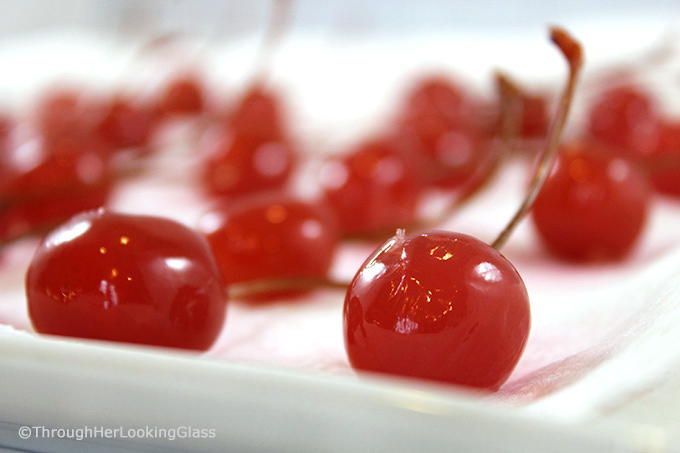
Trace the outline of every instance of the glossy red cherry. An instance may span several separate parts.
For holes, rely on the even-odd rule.
[[[39,248],[27,271],[26,288],[29,314],[34,327],[39,333],[188,349],[205,350],[215,341],[224,323],[226,307],[226,296],[223,282],[206,241],[196,232],[173,221],[151,217],[123,215],[99,210],[78,215],[48,235]]]
[[[199,231],[206,235],[226,283],[237,283],[263,279],[286,278],[325,278],[333,261],[338,242],[338,231],[332,215],[321,206],[276,195],[268,195],[248,198],[231,204],[220,206],[204,216],[199,223]]]
[[[159,103],[159,112],[163,115],[191,115],[200,114],[203,110],[205,106],[204,91],[201,81],[194,75],[185,74],[185,75],[178,76],[169,82],[161,96]]]
[[[646,178],[637,168],[621,158],[613,158],[590,145],[576,144],[563,149],[557,163],[536,200],[532,212],[532,219],[543,242],[551,252],[564,259],[575,261],[599,261],[620,259],[630,252],[644,228],[649,206],[650,191]]]
[[[677,196],[680,195],[680,123],[676,122],[664,122],[661,127],[658,145],[649,157],[651,161],[658,162],[649,168],[651,181],[654,187],[660,192],[665,194]]]
[[[380,232],[413,223],[416,219],[418,203],[423,192],[423,188],[412,161],[395,147],[394,143],[387,139],[377,139],[360,144],[355,150],[345,157],[327,162],[321,170],[320,177],[325,200],[335,213],[343,233],[350,235]]]
[[[617,151],[621,156],[629,158],[639,158],[649,155],[657,145],[661,118],[658,107],[651,96],[640,86],[632,84],[623,84],[606,88],[595,100],[589,109],[589,131],[593,138]]]
[[[207,145],[209,149],[208,156],[203,166],[204,177],[202,182],[210,195],[220,197],[232,197],[284,188],[287,183],[293,170],[296,159],[293,149],[286,141],[278,140],[263,140],[259,137],[255,137],[229,130],[218,135],[212,142]]]
[[[354,278],[347,293],[344,308],[344,330],[346,350],[351,364],[356,369],[438,381],[482,389],[495,390],[509,377],[520,357],[528,338],[530,326],[530,306],[525,285],[514,267],[494,248],[470,236],[434,230],[407,239],[400,230],[396,235],[374,253],[363,265]]]

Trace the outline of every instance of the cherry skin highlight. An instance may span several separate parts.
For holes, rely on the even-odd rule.
[[[637,168],[621,158],[612,158],[605,152],[584,144],[575,144],[563,149],[557,163],[537,198],[532,211],[532,219],[543,242],[550,251],[559,257],[571,261],[608,261],[621,259],[631,251],[645,224],[650,198],[650,190],[646,178]]]
[[[238,283],[262,279],[285,278],[325,278],[332,263],[338,243],[338,230],[331,213],[319,206],[280,195],[268,195],[247,198],[234,203],[217,207],[203,217],[199,223],[199,231],[206,235],[226,283]]]
[[[527,340],[530,328],[530,310],[527,292],[523,281],[511,263],[492,247],[468,235],[439,231],[431,231],[407,238],[401,230],[365,262],[354,278],[347,293],[344,308],[344,330],[346,351],[351,364],[355,369],[432,380],[481,389],[496,390],[505,382],[518,362]]]
[[[173,221],[151,217],[116,214],[101,209],[77,215],[47,236],[40,246],[28,269],[26,280],[26,289],[29,315],[36,331],[47,334],[198,350],[205,350],[215,341],[224,323],[226,308],[226,296],[224,285],[207,243],[198,233]]]

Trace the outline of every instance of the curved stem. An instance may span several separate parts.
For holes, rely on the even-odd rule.
[[[519,135],[522,108],[520,99],[521,95],[521,91],[517,85],[506,75],[498,70],[495,75],[496,86],[498,91],[501,103],[501,140],[503,148],[507,154],[513,154],[517,139]]]
[[[268,77],[272,67],[272,59],[277,52],[283,39],[284,34],[288,31],[291,20],[292,0],[272,0],[272,10],[269,23],[265,31],[265,35],[256,53],[251,73],[252,74],[252,84],[256,85],[261,83]]]
[[[554,27],[550,31],[550,37],[564,55],[569,65],[569,74],[566,86],[561,96],[559,105],[551,123],[546,144],[542,153],[529,189],[520,207],[511,220],[492,244],[495,249],[500,250],[506,242],[519,223],[529,211],[549,174],[556,157],[565,123],[569,112],[578,77],[583,61],[583,53],[581,45],[563,29]]]
[[[329,279],[331,278],[292,278],[261,279],[229,285],[228,291],[231,299],[246,299],[272,293],[316,289],[333,289],[346,291],[349,286],[349,282],[345,282]]]
[[[435,227],[450,219],[460,208],[472,200],[487,187],[503,164],[512,155],[517,139],[519,130],[520,108],[519,97],[521,93],[515,84],[503,73],[497,72],[495,76],[497,90],[500,101],[501,125],[500,146],[491,145],[486,157],[481,163],[465,185],[459,191],[456,197],[440,211],[424,218],[418,219],[401,227],[412,231],[425,230]],[[354,240],[382,240],[385,236],[393,233],[396,226],[364,234],[348,236],[347,239]]]

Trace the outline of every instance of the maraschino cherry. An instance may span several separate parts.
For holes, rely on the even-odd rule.
[[[105,204],[112,185],[112,173],[107,161],[96,148],[86,149],[83,143],[72,140],[61,141],[56,152],[42,137],[31,135],[24,137],[20,130],[21,126],[17,126],[10,135],[10,139],[0,169],[0,228],[5,230],[9,239],[27,234],[42,231],[47,228],[52,228],[82,210],[95,209]]]
[[[283,189],[288,182],[293,170],[296,160],[295,154],[289,142],[274,139],[266,140],[261,137],[241,132],[237,129],[219,131],[207,144],[208,150],[208,155],[203,165],[203,177],[201,181],[209,195],[221,198],[232,198],[255,193]]]
[[[499,388],[510,375],[520,357],[529,335],[530,315],[528,295],[523,281],[511,263],[498,251],[519,220],[525,215],[546,177],[557,149],[582,59],[580,46],[564,30],[552,29],[551,37],[569,61],[570,77],[557,113],[553,121],[553,128],[529,193],[516,215],[492,246],[467,235],[433,230],[409,238],[401,230],[367,259],[354,278],[347,292],[344,308],[345,345],[350,363],[356,369],[445,382],[479,389],[494,390]]]
[[[417,207],[423,193],[423,186],[414,168],[413,160],[406,154],[399,151],[397,143],[387,138],[378,138],[362,143],[345,157],[328,161],[321,169],[320,178],[325,200],[336,214],[343,234],[348,235],[370,234],[392,229],[395,225],[412,224],[416,219]]]
[[[533,207],[532,218],[542,241],[553,254],[567,260],[581,262],[611,261],[623,258],[630,252],[642,232],[647,216],[651,194],[647,179],[640,169],[622,158],[614,156],[592,144],[578,143],[565,147]]]
[[[50,233],[43,241],[36,253],[27,272],[26,287],[29,315],[36,331],[47,334],[198,350],[208,349],[219,334],[225,319],[226,297],[224,283],[205,239],[195,231],[168,219],[118,214],[101,209],[80,214]]]
[[[352,367],[362,370],[384,372],[495,390],[508,378],[520,357],[528,337],[530,322],[530,310],[526,288],[516,269],[496,250],[478,239],[462,234],[433,230],[408,238],[400,231],[366,261],[352,282],[346,296],[344,312],[346,348]]]
[[[418,81],[408,96],[398,124],[399,139],[411,143],[413,153],[420,156],[424,163],[423,180],[444,188],[456,188],[466,183],[484,161],[489,149],[481,102],[445,76],[427,76]]]
[[[589,132],[592,138],[618,151],[620,156],[633,159],[642,158],[649,155],[657,145],[661,120],[659,107],[651,96],[640,86],[631,82],[610,85],[599,94],[590,107],[589,116]]]
[[[248,89],[232,113],[229,119],[229,127],[239,134],[263,141],[285,140],[287,136],[285,121],[285,113],[280,100],[275,92],[257,83]]]
[[[200,114],[205,108],[205,98],[203,86],[198,76],[191,74],[183,74],[175,77],[169,81],[160,97],[158,105],[158,113],[162,116],[183,116]]]
[[[224,279],[227,284],[277,279],[325,279],[333,260],[338,243],[338,230],[333,214],[319,205],[278,194],[267,194],[259,196],[250,197],[214,208],[202,218],[199,224],[199,231],[206,235]]]
[[[142,155],[147,152],[150,139],[158,122],[158,118],[155,112],[148,106],[140,102],[135,102],[120,95],[116,95],[102,107],[102,112],[95,128],[96,138],[109,145],[111,149],[117,150],[134,148],[143,151]]]

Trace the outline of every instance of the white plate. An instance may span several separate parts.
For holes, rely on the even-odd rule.
[[[458,451],[463,452],[548,451],[561,452],[644,451],[653,445],[634,431],[616,433],[612,430],[563,425],[523,414],[516,409],[503,407],[446,389],[372,378],[352,379],[214,362],[167,352],[38,338],[25,334],[4,332],[0,344],[2,371],[0,377],[0,446],[22,450],[61,451],[102,451],[122,449],[149,451],[160,449],[183,451],[289,451],[293,452],[402,451]],[[99,427],[117,430],[116,438],[56,438],[44,433],[42,427],[73,428],[61,435],[85,437]],[[202,430],[206,438],[180,438],[195,429]],[[23,440],[18,433],[23,427],[29,427],[29,438]],[[129,430],[149,432],[152,437],[140,438]]]
[[[531,294],[534,324],[528,349],[510,383],[494,398],[463,394],[451,388],[348,374],[339,331],[338,304],[321,297],[309,324],[309,304],[289,310],[280,306],[256,312],[233,306],[228,316],[223,346],[201,357],[160,350],[38,337],[6,328],[0,330],[0,448],[47,451],[108,450],[247,451],[680,451],[677,429],[680,422],[680,353],[675,328],[680,322],[680,274],[680,217],[677,202],[657,202],[648,233],[630,261],[610,268],[575,268],[548,261],[536,250],[530,226],[523,225],[504,252],[522,273]],[[333,29],[330,37],[310,43],[308,34],[295,34],[277,59],[275,76],[297,101],[293,117],[297,131],[311,148],[323,138],[324,147],[334,148],[371,130],[390,108],[396,88],[421,65],[456,55],[440,66],[468,77],[479,90],[487,88],[491,68],[502,67],[521,80],[547,80],[550,86],[564,74],[564,63],[547,42],[545,24],[562,22],[587,44],[587,53],[597,64],[634,49],[642,53],[664,32],[677,30],[678,8],[661,1],[645,3],[645,13],[636,14],[636,2],[574,2],[571,15],[563,2],[453,2],[448,6],[432,2],[423,11],[400,1],[402,10],[439,18],[428,32],[400,35],[403,16],[384,2],[368,3],[385,32],[370,36],[372,41],[338,39],[343,29]],[[73,32],[56,35],[4,37],[12,45],[0,48],[0,87],[17,106],[54,74],[42,70],[46,61],[62,62],[64,70],[109,83],[124,83],[110,78],[125,65],[126,52],[113,59],[103,52],[112,42]],[[116,195],[115,206],[126,211],[168,215],[191,225],[205,204],[183,189],[193,182],[172,173],[148,183],[132,180]],[[523,177],[511,168],[493,189],[448,225],[488,240],[498,232],[521,194]],[[0,318],[18,327],[28,328],[21,285],[28,246],[21,245],[8,259],[0,269]],[[225,56],[211,69],[242,68],[225,80],[235,88],[243,81],[254,40],[219,51],[209,46],[207,56]],[[62,434],[91,434],[100,429],[116,430],[117,438],[47,439],[41,427],[82,430]],[[302,23],[323,16],[323,8],[308,17],[309,3],[301,2]],[[462,25],[450,31],[444,25],[448,17],[456,16]],[[151,436],[130,438],[131,430],[148,429]],[[190,427],[210,438],[184,438]],[[251,345],[240,349],[236,341],[253,334]],[[673,99],[660,83],[654,87],[668,101]],[[258,332],[272,313],[281,319],[266,322],[271,330]],[[19,438],[21,427],[29,427],[29,439]],[[506,24],[513,34],[506,39]]]

